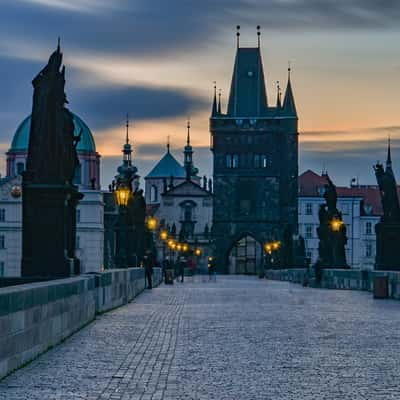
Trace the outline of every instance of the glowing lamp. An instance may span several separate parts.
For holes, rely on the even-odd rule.
[[[343,225],[344,224],[342,220],[336,219],[332,219],[330,225],[332,230],[336,232],[340,231],[340,230]]]
[[[126,207],[128,203],[130,195],[131,192],[129,188],[121,186],[115,190],[116,201],[117,201],[118,206],[122,207]]]
[[[147,221],[147,226],[149,230],[155,230],[157,227],[157,219],[154,217],[149,217]]]
[[[182,245],[182,250],[185,252],[187,252],[189,248],[189,247],[186,243]]]
[[[200,248],[196,248],[195,251],[195,255],[197,256],[201,256],[201,249]]]
[[[179,251],[183,250],[182,249],[182,245],[183,244],[179,243],[176,245],[176,249]]]
[[[164,230],[160,232],[160,236],[161,240],[165,241],[166,240],[168,239],[168,232],[165,230]]]

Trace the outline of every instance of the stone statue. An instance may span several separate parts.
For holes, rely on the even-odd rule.
[[[400,221],[400,212],[396,181],[395,180],[392,170],[387,168],[384,172],[383,164],[377,163],[374,167],[376,177],[379,187],[381,196],[381,200],[384,216],[384,221]]]
[[[327,182],[325,186],[325,191],[323,196],[326,202],[325,204],[320,205],[318,216],[319,216],[319,226],[317,229],[317,233],[319,240],[318,250],[319,254],[318,265],[327,268],[349,268],[346,261],[345,246],[347,242],[346,227],[343,221],[342,214],[337,208],[337,194],[336,187],[328,176],[326,176]]]
[[[65,67],[62,67],[62,55],[59,44],[56,51],[50,56],[48,63],[33,80],[34,93],[26,170],[23,175],[23,205],[22,276],[63,277],[79,273],[79,261],[75,255],[76,225],[76,205],[83,196],[73,182],[75,171],[79,164],[76,149],[81,133],[75,137],[73,115],[65,106],[67,102],[65,91]]]
[[[31,174],[31,181],[47,183],[72,183],[75,170],[79,163],[76,151],[76,146],[80,139],[80,135],[74,137],[74,126],[72,113],[64,106],[68,103],[64,92],[65,80],[65,67],[61,68],[62,60],[62,55],[59,45],[56,50],[51,56],[48,63],[33,80],[34,91],[29,148],[29,155],[27,161],[27,172]]]
[[[393,270],[400,271],[400,250],[399,246],[400,240],[400,212],[396,180],[392,169],[392,165],[390,149],[390,142],[389,142],[387,159],[386,164],[386,170],[380,162],[373,166],[380,191],[383,214],[379,223],[375,225],[376,239],[376,250],[375,269],[380,270]]]

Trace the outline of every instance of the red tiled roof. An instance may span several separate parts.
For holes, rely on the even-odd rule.
[[[358,186],[346,187],[336,186],[338,197],[362,197],[363,208],[362,212],[365,214],[378,215],[382,215],[383,213],[379,188],[377,185],[368,185],[364,186]],[[310,170],[308,170],[300,175],[298,180],[299,188],[299,196],[322,196],[324,187],[327,182],[326,176],[322,176]],[[398,191],[400,198],[400,185]]]

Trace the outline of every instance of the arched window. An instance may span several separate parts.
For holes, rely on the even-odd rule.
[[[157,186],[153,185],[152,184],[150,191],[150,198],[151,202],[157,202],[158,200],[158,190]]]

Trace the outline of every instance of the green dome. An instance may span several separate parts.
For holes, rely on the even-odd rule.
[[[77,146],[77,151],[88,152],[96,152],[95,144],[93,136],[90,130],[84,121],[80,118],[77,115],[73,114],[73,120],[75,128],[74,133],[75,137],[79,135],[80,131],[82,131],[81,139]],[[28,151],[29,138],[31,122],[31,116],[27,116],[23,121],[18,127],[14,135],[11,145],[10,152],[15,151]]]

